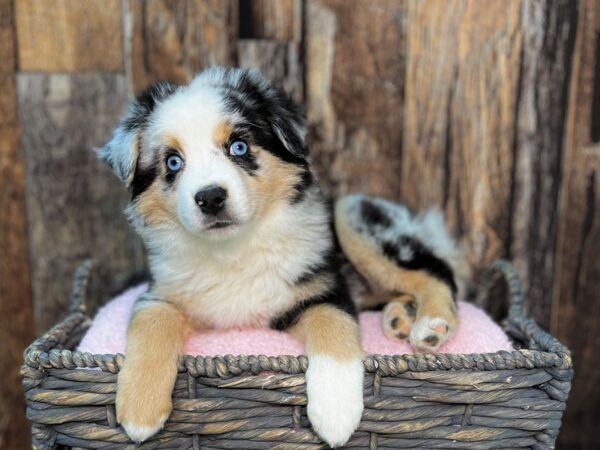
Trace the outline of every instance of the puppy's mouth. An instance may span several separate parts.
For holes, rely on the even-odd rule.
[[[216,220],[206,225],[205,229],[208,230],[213,230],[224,229],[232,227],[238,224],[237,223],[237,222],[230,220]]]

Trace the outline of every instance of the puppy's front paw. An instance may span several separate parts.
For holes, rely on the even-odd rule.
[[[332,447],[338,447],[345,444],[359,425],[363,410],[363,386],[364,370],[362,360],[358,359],[345,362],[340,362],[329,356],[312,356],[309,360],[309,365],[306,375],[308,402],[307,411],[309,419],[316,433],[328,444]]]
[[[142,442],[156,434],[164,425],[172,410],[171,392],[159,392],[161,389],[152,389],[152,385],[143,387],[143,383],[136,383],[135,377],[130,377],[123,373],[119,375],[116,400],[117,419],[131,440],[135,442]]]
[[[452,329],[449,322],[443,318],[439,317],[435,317],[423,316],[417,320],[412,329],[409,339],[412,346],[419,351],[429,352],[433,352],[437,351],[439,347],[447,341],[451,335]]]

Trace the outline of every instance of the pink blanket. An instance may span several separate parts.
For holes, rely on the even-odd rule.
[[[303,345],[285,333],[267,329],[231,329],[233,330],[203,332],[191,337],[186,344],[184,353],[195,356],[238,355],[265,355],[270,356],[303,354]],[[147,290],[147,285],[140,285],[124,292],[100,309],[90,328],[79,345],[79,351],[101,354],[125,353],[127,324],[134,301]],[[505,333],[484,311],[469,303],[459,302],[460,325],[454,337],[439,349],[443,353],[482,353],[513,349],[511,344]],[[392,341],[386,338],[381,329],[381,312],[363,312],[359,316],[363,349],[371,354],[410,354],[415,353],[408,343]]]

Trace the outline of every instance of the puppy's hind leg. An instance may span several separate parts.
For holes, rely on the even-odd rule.
[[[412,346],[419,351],[434,352],[452,336],[458,325],[458,316],[457,307],[451,291],[446,284],[422,272],[406,273],[407,285],[412,285],[412,291],[417,299],[416,319],[409,336],[409,340]]]
[[[117,419],[132,440],[138,442],[144,441],[155,434],[161,429],[171,412],[172,408],[171,396],[177,373],[177,357],[181,354],[188,325],[182,313],[171,304],[154,298],[149,292],[137,302],[128,329],[125,363],[118,376],[116,401]]]
[[[311,307],[304,312],[297,323],[290,331],[304,342],[309,361],[309,365],[306,375],[308,404],[307,413],[315,432],[332,447],[338,447],[344,445],[359,425],[363,410],[363,389],[364,369],[362,361],[364,354],[360,346],[357,320],[349,314],[329,304],[320,304]]]

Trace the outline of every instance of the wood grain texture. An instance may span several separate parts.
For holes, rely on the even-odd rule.
[[[93,291],[95,300],[102,300],[122,287],[130,276],[143,268],[143,256],[140,242],[128,225],[122,212],[127,202],[127,194],[108,167],[98,160],[92,149],[105,143],[124,108],[127,95],[125,78],[121,75],[62,75],[20,74],[18,78],[19,108],[24,154],[26,163],[27,197],[34,310],[38,331],[45,330],[64,316],[67,310],[72,276],[77,265],[84,259],[93,256],[98,263],[99,271]]]
[[[481,266],[502,254],[509,227],[507,217],[510,200],[510,187],[515,120],[514,115],[519,76],[520,36],[520,2],[491,1],[482,2],[475,1],[428,2],[410,1],[408,10],[406,104],[402,164],[402,200],[415,209],[441,207],[445,209],[450,225],[468,250],[469,259],[474,266]]]
[[[2,210],[0,217],[0,343],[0,370],[2,374],[2,382],[0,386],[0,448],[13,449],[26,448],[30,443],[29,431],[30,425],[24,416],[25,407],[23,395],[20,385],[20,367],[23,362],[22,353],[36,335],[33,322],[28,254],[24,183],[24,168],[19,146],[19,131],[17,126],[5,126],[0,126],[0,196],[0,203]]]
[[[530,315],[547,330],[550,325],[550,318],[554,271],[554,260],[558,222],[559,195],[569,83],[577,18],[577,4],[570,0],[549,0],[538,2],[524,2],[522,11],[523,29],[523,51],[520,69],[520,83],[515,117],[517,121],[511,203],[508,210],[512,212],[511,231],[505,240],[507,256],[512,260],[524,280],[528,298],[526,306]]]
[[[2,382],[0,386],[0,448],[13,449],[27,448],[31,441],[29,434],[30,423],[25,417],[25,404],[20,379],[20,367],[23,362],[22,352],[35,336],[32,311],[25,202],[25,191],[24,166],[19,144],[19,128],[17,122],[15,86],[14,20],[13,2],[9,0],[0,0],[0,82],[3,92],[0,98],[0,212],[0,373],[2,373]]]
[[[240,26],[239,35],[241,39],[263,39],[286,42],[293,41],[297,42],[301,40],[302,30],[302,0],[239,0],[239,22]]]
[[[10,0],[0,0],[0,62],[0,85],[2,88],[2,93],[0,96],[0,126],[12,124],[16,124],[17,120],[16,95],[14,79],[15,67],[15,56],[14,13],[13,2]]]
[[[123,25],[121,0],[20,0],[15,2],[17,20],[19,67],[20,71],[70,72],[95,70],[116,72],[123,70]]]
[[[600,124],[600,117],[597,116],[600,98],[600,4],[592,0],[585,0],[581,5],[570,92],[560,208],[560,220],[556,259],[552,315],[552,332],[572,350],[576,374],[564,421],[563,431],[559,437],[559,448],[572,449],[595,449],[600,447],[600,430],[597,425],[598,409],[600,405],[600,366],[597,359],[600,349],[600,302],[598,294],[600,290],[600,265],[598,257],[600,251],[600,143],[592,139],[592,130]]]
[[[305,70],[307,115],[311,129],[310,134],[311,151],[322,186],[327,193],[339,195],[348,192],[361,192],[399,199],[399,181],[401,170],[405,60],[403,52],[405,36],[405,2],[382,0],[367,2],[352,0],[309,0],[306,9],[306,45]]]
[[[154,82],[167,80],[176,83],[187,83],[195,74],[204,68],[216,65],[232,65],[235,61],[237,26],[237,2],[233,0],[185,0],[176,2],[164,0],[148,2],[141,0],[128,1],[129,8],[126,21],[131,29],[131,35],[126,37],[130,44],[126,57],[130,62],[133,85],[136,93]]]

